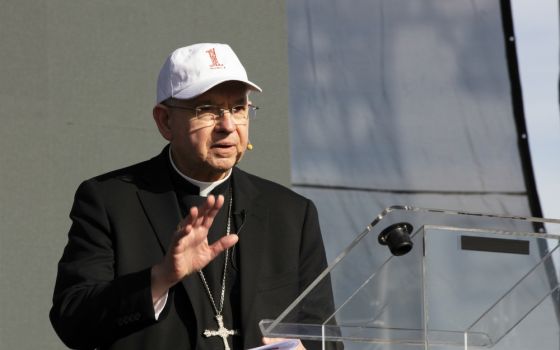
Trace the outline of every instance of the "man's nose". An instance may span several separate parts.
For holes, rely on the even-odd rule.
[[[230,130],[235,130],[236,128],[236,124],[235,124],[231,110],[227,109],[222,109],[221,108],[219,117],[216,121],[216,124],[223,129]]]

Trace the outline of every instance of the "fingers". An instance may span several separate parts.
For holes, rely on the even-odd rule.
[[[272,344],[275,343],[282,341],[288,340],[288,338],[275,338],[263,337],[262,340],[263,344],[266,345]],[[298,344],[296,350],[306,350],[300,340],[298,340]]]
[[[186,217],[181,220],[180,221],[177,225],[177,227],[176,231],[179,232],[183,232],[184,230],[187,226],[191,226],[192,228],[192,225],[197,218],[198,216],[198,208],[196,207],[191,207]]]
[[[181,248],[185,243],[190,246],[196,246],[207,240],[208,233],[214,219],[224,204],[224,196],[220,195],[217,197],[210,195],[200,207],[191,207],[187,216],[181,220],[174,235],[172,244],[178,252],[183,250]],[[237,242],[236,238],[227,239],[223,242],[218,241],[210,251],[213,257],[232,246]],[[187,236],[188,238],[184,240]]]
[[[262,340],[263,344],[266,345],[267,345],[279,342],[288,340],[288,338],[277,338],[263,337]]]
[[[199,223],[203,226],[209,228],[217,214],[222,207],[224,203],[224,195],[219,195],[216,199],[213,195],[209,195],[207,200],[203,207],[203,210],[200,215],[201,222]]]
[[[230,248],[235,245],[238,241],[239,237],[235,234],[231,234],[223,237],[222,237],[211,245],[209,247],[211,251],[212,259],[213,259],[222,252]]]
[[[209,228],[212,224],[213,220],[223,205],[224,203],[224,196],[220,194],[217,198],[213,195],[209,195],[204,203],[199,207],[190,207],[187,217],[181,220],[181,228],[188,225],[192,225],[195,227],[204,226]]]
[[[211,225],[215,217],[223,205],[224,203],[224,196],[220,194],[217,198],[212,195],[209,195],[204,203],[199,207],[191,207],[188,214],[185,218],[181,220],[177,226],[177,231],[184,231],[182,230],[190,225],[195,228],[201,227],[210,228]],[[188,232],[183,232],[183,235],[188,234]]]

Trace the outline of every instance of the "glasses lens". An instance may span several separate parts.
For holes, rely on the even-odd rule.
[[[219,107],[208,105],[196,107],[196,118],[192,121],[201,126],[209,126],[214,125],[215,121],[221,113],[221,109]]]
[[[196,112],[196,117],[192,121],[198,126],[211,126],[216,124],[220,119],[225,118],[225,114],[228,113],[232,121],[237,125],[246,125],[249,119],[253,119],[255,116],[257,107],[250,105],[238,105],[228,109],[223,109],[223,108],[211,105],[203,105],[195,108]]]
[[[248,114],[247,107],[246,105],[237,105],[239,106],[232,107],[230,111],[231,111],[231,115],[235,123],[239,125],[243,125],[247,123]]]

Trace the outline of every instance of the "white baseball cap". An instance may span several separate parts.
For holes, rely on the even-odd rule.
[[[157,104],[169,98],[190,99],[200,95],[215,86],[226,81],[239,81],[247,84],[250,90],[263,91],[260,87],[248,80],[247,74],[242,64],[229,45],[216,43],[200,43],[176,49],[166,60],[159,73],[157,85]]]

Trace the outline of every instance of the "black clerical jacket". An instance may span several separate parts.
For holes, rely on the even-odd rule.
[[[78,349],[193,349],[197,347],[196,337],[203,331],[197,321],[197,315],[208,311],[190,298],[193,283],[200,283],[193,274],[169,290],[169,299],[159,319],[155,320],[150,285],[150,268],[162,259],[181,215],[168,170],[168,147],[159,155],[147,161],[85,181],[78,188],[70,215],[72,223],[68,236],[68,242],[59,264],[50,318],[56,332],[67,346]],[[258,326],[259,320],[276,318],[327,265],[315,206],[307,199],[284,187],[234,168],[231,179],[235,212],[243,215],[243,224],[235,250],[239,273],[239,314],[244,349],[260,345],[262,336]],[[318,318],[332,310],[332,294],[327,290],[311,308],[304,310],[308,319]]]

